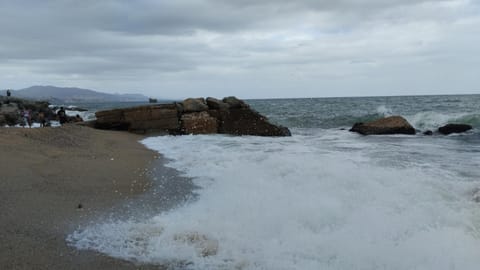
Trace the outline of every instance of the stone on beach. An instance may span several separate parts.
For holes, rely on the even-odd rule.
[[[356,123],[350,130],[351,132],[355,132],[359,133],[363,135],[376,135],[399,134],[405,134],[412,135],[416,133],[415,129],[409,124],[407,120],[400,116],[391,116],[389,117],[383,118],[373,121],[366,123]]]
[[[448,135],[454,133],[462,133],[472,129],[473,128],[471,125],[465,124],[448,124],[444,126],[443,126],[438,129],[438,132],[444,135]]]

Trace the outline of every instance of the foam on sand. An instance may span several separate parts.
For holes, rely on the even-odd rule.
[[[447,160],[428,159],[417,163],[410,158],[402,158],[404,153],[411,157],[414,151],[423,151],[426,158],[440,150],[440,146],[433,144],[407,147],[417,139],[378,140],[375,145],[366,141],[371,139],[338,130],[323,133],[296,135],[290,138],[275,138],[215,136],[171,136],[148,138],[142,142],[150,148],[158,151],[171,160],[168,165],[183,172],[201,186],[197,200],[143,221],[118,221],[93,225],[74,232],[69,238],[70,243],[79,248],[97,250],[113,256],[141,262],[179,264],[190,269],[376,269],[477,269],[480,264],[480,208],[471,199],[469,193],[479,182],[477,174],[464,175],[443,165]],[[207,255],[199,252],[199,245],[178,236],[193,234],[217,244],[215,252]]]

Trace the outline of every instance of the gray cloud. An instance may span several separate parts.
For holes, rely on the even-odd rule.
[[[356,0],[322,1],[317,0],[289,1],[272,0],[258,1],[249,0],[237,1],[218,0],[164,1],[145,0],[137,1],[72,1],[20,1],[0,4],[0,41],[0,88],[18,88],[36,84],[56,84],[93,88],[108,91],[124,92],[133,89],[141,89],[147,94],[156,94],[167,97],[182,97],[195,94],[220,96],[230,94],[246,97],[265,97],[435,93],[480,91],[477,80],[468,71],[479,68],[478,30],[480,26],[479,4],[472,0],[436,0],[360,1]],[[446,73],[457,82],[456,87],[446,81]]]

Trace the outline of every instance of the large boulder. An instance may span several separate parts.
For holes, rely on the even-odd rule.
[[[454,133],[462,133],[472,129],[472,126],[467,124],[448,124],[444,126],[443,126],[438,129],[438,132],[444,135],[448,135]]]
[[[252,109],[245,107],[238,108],[231,108],[227,111],[208,111],[219,119],[219,133],[238,135],[270,136],[291,136],[290,131],[285,127],[275,125],[269,122],[268,119]]]
[[[230,106],[226,103],[222,101],[212,97],[207,97],[206,102],[209,108],[209,109],[214,110],[227,110],[229,107]]]
[[[187,134],[214,134],[218,132],[218,128],[217,119],[213,117],[208,113],[204,111],[205,112],[197,112],[193,113],[183,114],[181,118],[181,127],[182,133]]]
[[[208,110],[208,107],[205,101],[205,99],[201,98],[187,98],[189,99],[185,99],[182,103],[183,107],[183,111],[187,113],[192,112],[199,112]]]
[[[247,108],[249,107],[244,101],[237,98],[233,96],[229,96],[231,97],[224,97],[222,101],[227,104],[228,104],[229,107],[233,109],[238,108]]]
[[[356,123],[350,130],[351,132],[355,132],[359,133],[363,135],[375,135],[398,134],[407,134],[411,135],[416,133],[415,129],[409,124],[407,120],[400,116],[392,116],[380,119],[366,123]]]

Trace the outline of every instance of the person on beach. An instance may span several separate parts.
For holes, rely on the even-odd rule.
[[[41,111],[38,114],[38,121],[40,122],[40,126],[43,127],[47,126],[46,125],[45,113]]]
[[[67,118],[66,111],[65,113],[64,107],[60,107],[60,109],[57,113],[58,119],[61,125],[62,125],[67,122]]]
[[[30,128],[32,124],[32,122],[31,114],[30,110],[25,109],[23,115],[25,124],[29,126]]]
[[[83,121],[82,117],[78,114],[77,114],[74,119],[74,122],[83,122]]]
[[[9,104],[10,102],[9,98],[11,95],[10,89],[9,91],[8,89],[6,93],[7,97],[5,103],[5,104]]]

